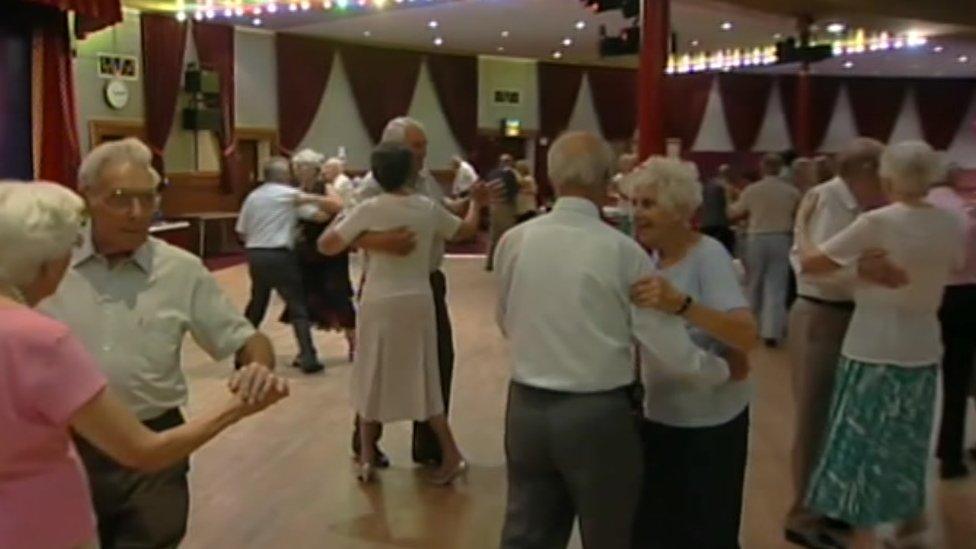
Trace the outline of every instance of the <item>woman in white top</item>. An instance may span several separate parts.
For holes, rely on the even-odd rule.
[[[855,287],[855,310],[842,347],[824,446],[806,495],[810,509],[854,526],[854,548],[875,547],[874,529],[877,525],[917,517],[924,511],[926,468],[936,401],[937,365],[943,352],[938,313],[943,294],[951,273],[962,264],[964,254],[961,224],[950,214],[924,200],[931,184],[939,178],[940,165],[936,153],[923,142],[906,142],[890,146],[882,156],[880,169],[884,189],[892,204],[861,215],[854,223],[818,248],[801,239],[798,243],[802,255],[801,266],[804,273],[826,273],[856,262],[864,252],[882,250],[907,271],[907,284],[895,290],[867,284]],[[799,214],[798,223],[805,223],[813,206],[808,202]]]
[[[405,227],[416,235],[416,248],[406,256],[379,254],[369,256],[368,271],[362,291],[357,332],[358,345],[352,382],[352,400],[362,422],[359,478],[364,482],[371,481],[377,456],[376,442],[382,423],[403,420],[428,421],[435,432],[444,457],[441,465],[428,479],[437,484],[448,484],[466,471],[466,464],[456,444],[446,419],[439,377],[435,315],[429,279],[432,247],[435,239],[462,240],[476,235],[480,209],[488,203],[485,188],[475,187],[472,191],[473,204],[464,221],[451,214],[441,205],[413,191],[408,182],[418,173],[410,150],[398,144],[380,144],[373,153],[371,160],[372,174],[385,193],[364,201],[322,236],[318,245],[325,254],[339,254],[363,233]]]
[[[735,377],[717,386],[701,386],[684,379],[663,378],[648,357],[652,353],[642,352],[641,378],[645,389],[643,435],[645,447],[644,488],[635,526],[635,547],[689,548],[738,548],[743,486],[747,454],[749,419],[748,407],[753,393],[752,382],[742,378],[747,371],[746,353],[758,344],[757,326],[738,280],[731,256],[719,241],[694,231],[691,220],[702,201],[702,188],[694,167],[672,159],[653,157],[623,180],[632,195],[636,239],[658,257],[661,275],[638,283],[633,290],[634,304],[685,317],[692,339],[703,348],[728,360]]]

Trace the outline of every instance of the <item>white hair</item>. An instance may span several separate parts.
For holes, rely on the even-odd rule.
[[[129,137],[121,140],[103,143],[93,148],[83,160],[79,169],[79,190],[85,191],[97,185],[100,177],[105,168],[110,164],[127,162],[144,169],[149,173],[156,185],[161,179],[158,173],[152,166],[152,154],[149,148],[138,139]]]
[[[311,165],[319,168],[325,161],[325,156],[318,152],[308,148],[305,148],[293,155],[291,159],[292,166],[296,167],[299,165]]]
[[[547,172],[549,178],[557,188],[566,186],[589,189],[605,189],[609,183],[609,179],[614,167],[614,157],[613,152],[605,140],[589,132],[570,132],[562,135],[554,141],[547,154],[548,168]]]
[[[7,182],[0,182],[0,243],[0,286],[20,288],[32,282],[43,264],[59,259],[68,254],[78,239],[83,219],[84,202],[76,193],[59,184],[44,182]]]
[[[659,204],[669,211],[690,214],[694,213],[702,203],[702,187],[699,181],[699,173],[697,167],[692,163],[654,155],[625,177],[623,184],[632,196],[640,190],[653,188],[657,191],[656,199]]]
[[[345,162],[341,158],[337,157],[332,157],[323,162],[323,167],[328,166],[335,166],[342,170],[343,170],[345,166]]]
[[[401,116],[393,119],[389,121],[383,131],[381,141],[385,143],[391,143],[404,144],[406,141],[406,133],[409,128],[414,128],[420,131],[426,135],[426,131],[423,125],[418,121],[412,118],[405,116]]]
[[[888,146],[881,155],[880,164],[880,175],[889,181],[891,190],[900,194],[912,196],[920,196],[925,194],[931,186],[943,177],[945,167],[939,155],[925,142],[915,140],[902,142]]]

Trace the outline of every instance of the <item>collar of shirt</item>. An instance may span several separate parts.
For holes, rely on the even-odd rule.
[[[102,255],[98,253],[94,246],[90,225],[86,225],[83,229],[81,236],[82,238],[80,245],[72,252],[72,266],[77,267],[90,260],[97,259],[107,262],[107,259]],[[150,243],[148,239],[143,244],[127,257],[126,261],[131,262],[140,268],[144,273],[149,274],[152,268],[152,256],[150,248]]]
[[[600,212],[596,205],[592,202],[583,198],[573,197],[561,197],[556,202],[553,208],[553,212],[568,212],[580,214],[600,220]]]
[[[848,210],[860,212],[861,208],[846,182],[839,176],[838,176],[829,182],[837,189],[837,193],[843,204]]]

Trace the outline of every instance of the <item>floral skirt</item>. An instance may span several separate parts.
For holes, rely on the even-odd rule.
[[[860,362],[842,356],[836,377],[825,442],[807,494],[807,504],[812,510],[855,526],[866,527],[919,516],[923,511],[925,503],[926,473],[936,400],[937,366],[911,367]]]

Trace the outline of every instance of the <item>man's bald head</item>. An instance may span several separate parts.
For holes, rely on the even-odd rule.
[[[265,164],[263,168],[263,177],[265,182],[288,183],[291,181],[291,168],[289,160],[283,157],[276,156],[269,159]]]
[[[614,157],[611,148],[603,139],[589,132],[568,132],[557,138],[550,148],[548,155],[548,175],[558,190],[569,188],[578,190],[605,193],[613,169]]]

